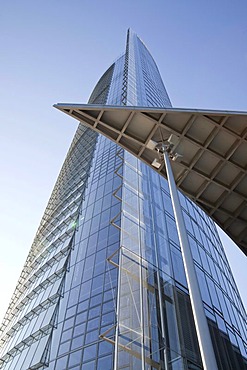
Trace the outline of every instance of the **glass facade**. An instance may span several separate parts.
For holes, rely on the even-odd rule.
[[[107,139],[94,133],[80,124],[78,128],[50,199],[2,325],[0,369],[47,369],[52,370],[107,369],[202,369],[202,365],[174,216],[167,182],[151,169]],[[192,202],[180,194],[180,198],[203,301],[219,369],[224,370],[247,369],[246,350],[246,314],[242,303],[214,223]],[[130,29],[127,36],[126,51],[102,76],[91,95],[88,103],[122,105],[171,107],[170,101],[156,65],[146,46]]]

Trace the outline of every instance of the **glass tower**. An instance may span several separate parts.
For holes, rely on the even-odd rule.
[[[1,328],[1,340],[0,369],[12,370],[41,369],[57,370],[70,369],[76,370],[145,369],[202,369],[202,365],[175,221],[167,182],[151,169],[115,144],[80,124],[77,130],[42,219]],[[180,199],[208,323],[219,370],[247,369],[247,357],[246,314],[215,226],[211,219],[188,199],[180,194]],[[126,51],[101,77],[91,95],[88,103],[157,107],[172,107],[156,65],[148,49],[136,34],[128,29]]]

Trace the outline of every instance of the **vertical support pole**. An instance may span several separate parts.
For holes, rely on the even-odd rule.
[[[165,150],[164,154],[164,158],[171,197],[179,237],[179,238],[188,286],[196,329],[200,349],[204,370],[218,370],[215,356],[210,334],[202,300],[198,281],[196,273],[193,259],[189,243],[179,198],[178,193],[172,170],[168,154]]]

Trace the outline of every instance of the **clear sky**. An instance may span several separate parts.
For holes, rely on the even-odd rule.
[[[0,21],[0,133],[1,137],[0,154],[0,202],[1,206],[0,221],[0,317],[2,317],[15,286],[54,184],[78,123],[51,107],[56,102],[85,103],[99,77],[124,50],[127,28],[131,27],[145,42],[157,63],[174,107],[222,109],[247,111],[247,0],[209,0],[205,1],[191,0],[103,0],[52,0],[48,1],[34,0],[10,0],[1,2]],[[247,308],[246,272],[247,268],[247,258],[226,238],[222,238],[244,303]]]

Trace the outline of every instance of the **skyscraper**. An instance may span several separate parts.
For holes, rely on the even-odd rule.
[[[78,128],[44,214],[3,323],[1,341],[1,369],[101,369],[202,369],[201,359],[175,221],[167,182],[130,154],[108,140],[80,124]],[[247,368],[246,353],[246,315],[214,224],[200,209],[184,196],[179,195],[187,230],[219,370]],[[156,65],[146,46],[130,29],[127,36],[126,51],[101,77],[89,99],[89,103],[156,107],[172,107]]]

